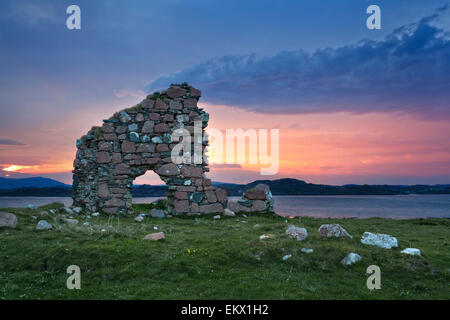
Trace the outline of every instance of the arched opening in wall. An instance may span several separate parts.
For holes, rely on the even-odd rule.
[[[166,191],[167,187],[164,181],[161,180],[160,176],[150,169],[146,173],[142,175],[137,177],[133,182],[133,203],[150,203],[158,199],[166,198]]]

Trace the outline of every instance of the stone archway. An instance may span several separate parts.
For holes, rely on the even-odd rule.
[[[176,164],[172,162],[171,151],[178,143],[172,142],[172,134],[175,129],[183,128],[192,133],[194,129],[194,122],[201,123],[202,137],[205,137],[205,130],[210,115],[196,105],[202,92],[186,84],[172,85],[164,92],[151,94],[139,104],[116,113],[110,118],[104,121],[102,127],[94,127],[85,135],[77,140],[77,151],[73,173],[73,198],[75,206],[83,206],[92,211],[101,211],[108,214],[126,214],[131,207],[132,201],[131,191],[134,179],[150,170],[155,171],[166,184],[169,210],[173,214],[202,214],[223,212],[228,200],[226,191],[211,185],[211,180],[204,175],[209,169],[205,160],[200,164]],[[208,145],[207,138],[203,138],[200,144],[203,151]],[[193,151],[195,141],[191,141]]]

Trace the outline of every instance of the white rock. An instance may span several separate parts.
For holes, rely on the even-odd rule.
[[[360,255],[357,254],[352,252],[353,253],[350,253],[340,262],[344,265],[351,265],[361,260],[362,259]]]
[[[385,234],[376,234],[368,232],[365,232],[362,237],[361,242],[362,243],[368,245],[372,245],[377,246],[381,248],[391,249],[393,247],[398,247],[398,242],[396,238],[392,236]]]
[[[56,212],[56,210],[52,209],[51,209],[48,211],[52,214],[55,214]]]
[[[138,222],[142,222],[144,219],[144,217],[140,215],[136,216],[138,217],[135,217],[134,221]]]
[[[78,207],[74,207],[72,210],[76,213],[78,214],[82,212],[82,208]]]
[[[221,219],[219,218],[222,216],[219,215],[217,215],[212,218],[215,220]]]
[[[416,255],[421,256],[421,252],[420,249],[414,248],[407,248],[403,250],[402,249],[401,253],[411,255]]]
[[[95,212],[91,214],[93,215],[92,216],[96,217],[100,215],[100,213],[99,212]]]
[[[227,208],[225,208],[223,214],[224,216],[228,216],[233,217],[235,216],[235,213],[231,210]]]
[[[158,227],[156,226],[153,227],[154,230],[158,230]]]
[[[268,235],[264,234],[260,236],[259,239],[261,240],[269,238],[273,238],[273,236],[272,235]]]
[[[88,226],[91,224],[89,222],[85,222],[84,221],[83,226]]]
[[[293,256],[290,254],[284,256],[283,255],[282,260],[285,261],[291,258]]]
[[[106,232],[106,229],[101,229],[101,232]]]
[[[26,208],[34,210],[36,209],[36,206],[33,204],[28,204],[27,203]]]
[[[302,247],[301,252],[309,254],[309,253],[313,253],[314,250],[311,248],[303,248]]]
[[[40,220],[37,225],[36,228],[36,230],[44,230],[51,229],[52,227],[52,225],[48,223],[48,222],[44,220]]]
[[[243,214],[242,217],[247,218],[247,215],[245,214]]]
[[[306,229],[305,228],[295,227],[294,225],[290,225],[286,231],[286,234],[290,235],[290,236],[295,238],[299,241],[305,240],[307,238],[308,234]]]

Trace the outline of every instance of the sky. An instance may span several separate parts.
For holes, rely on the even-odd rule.
[[[216,181],[246,183],[259,179],[296,178],[315,183],[340,184],[450,184],[450,9],[445,1],[393,1],[335,0],[309,1],[159,0],[99,1],[1,0],[0,9],[0,176],[18,177],[41,176],[53,178],[70,184],[76,139],[117,111],[140,102],[148,93],[168,87],[170,83],[186,81],[203,92],[199,105],[210,113],[209,129],[279,129],[280,166],[277,175],[261,177],[260,166],[247,164],[221,165],[212,156],[210,177]],[[81,30],[68,30],[66,8],[75,3],[81,8]],[[366,8],[373,3],[381,8],[381,30],[368,30]],[[137,179],[136,183],[161,183],[155,174],[149,173]]]

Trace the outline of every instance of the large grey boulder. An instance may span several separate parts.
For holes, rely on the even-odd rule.
[[[390,249],[393,247],[398,247],[398,242],[396,238],[390,235],[384,234],[379,234],[375,233],[365,232],[362,237],[361,242],[362,244],[377,246],[381,248]]]
[[[342,227],[338,224],[324,224],[319,227],[318,232],[319,237],[325,237],[329,238],[330,237],[342,238],[346,237],[351,238],[353,237]]]
[[[13,214],[5,212],[0,212],[0,227],[6,227],[15,228],[17,224],[17,217]]]
[[[302,241],[306,239],[308,235],[307,231],[305,228],[297,227],[290,225],[286,231],[286,235],[287,234],[292,237],[297,239],[298,241]]]

